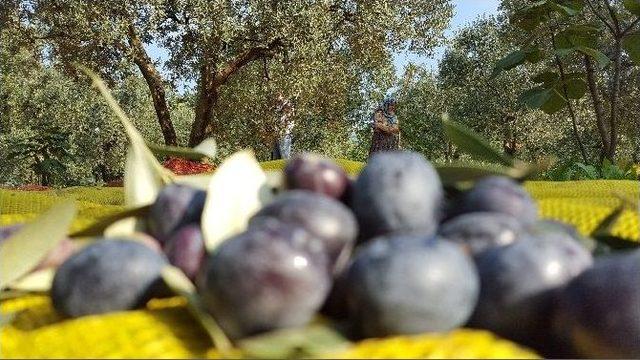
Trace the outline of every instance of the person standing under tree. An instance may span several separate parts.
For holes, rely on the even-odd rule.
[[[276,112],[279,116],[279,124],[280,136],[274,140],[274,142],[271,154],[271,160],[282,159],[289,159],[291,156],[293,141],[293,130],[295,123],[293,117],[295,109],[292,102],[279,93],[276,100]]]
[[[369,152],[369,156],[378,151],[399,150],[399,142],[400,132],[398,120],[395,112],[396,108],[396,101],[392,98],[386,98],[383,103],[383,105],[377,108],[373,115],[373,134],[371,147]]]

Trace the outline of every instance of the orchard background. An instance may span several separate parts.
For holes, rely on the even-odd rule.
[[[562,1],[549,14],[523,0],[502,0],[496,13],[482,15],[453,32],[449,30],[454,13],[475,6],[469,1],[289,1],[285,3],[176,0],[115,1],[101,4],[78,1],[10,1],[0,3],[0,169],[0,185],[13,186],[28,184],[51,186],[100,185],[122,179],[126,142],[116,118],[73,64],[85,65],[107,80],[117,99],[149,142],[188,146],[212,136],[218,143],[220,158],[244,148],[253,148],[259,160],[268,160],[274,140],[284,131],[276,105],[279,95],[294,105],[294,152],[315,151],[336,158],[364,161],[370,144],[370,112],[387,92],[397,95],[403,148],[420,152],[433,162],[449,162],[466,157],[444,138],[440,117],[442,111],[481,134],[506,153],[529,162],[552,156],[556,162],[542,179],[636,179],[632,164],[640,162],[640,129],[639,5],[633,1]],[[410,63],[402,69],[394,70],[394,57],[403,52],[428,59],[440,51],[436,67]],[[152,59],[154,47],[166,52],[162,60]]]

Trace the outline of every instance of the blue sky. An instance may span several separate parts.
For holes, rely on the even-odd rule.
[[[445,33],[447,37],[451,37],[458,29],[471,22],[478,16],[484,14],[492,14],[497,12],[500,0],[454,0],[455,10],[450,26]],[[406,65],[410,63],[418,64],[434,69],[443,54],[444,48],[440,47],[435,52],[434,56],[430,57],[420,56],[416,54],[408,53],[400,53],[395,55],[394,62],[396,73],[400,76],[403,72]],[[145,46],[152,58],[161,62],[169,56],[166,50],[152,44]]]
[[[454,0],[455,10],[449,28],[445,31],[445,35],[449,38],[458,30],[471,22],[480,15],[485,14],[493,14],[497,12],[501,0]],[[434,69],[444,53],[444,47],[440,47],[435,50],[434,56],[430,57],[426,57],[408,53],[400,53],[395,56],[394,63],[397,75],[400,76],[408,63],[412,63],[419,64]]]

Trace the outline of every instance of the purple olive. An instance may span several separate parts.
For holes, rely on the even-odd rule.
[[[329,290],[330,284],[330,276],[327,270],[327,260],[323,244],[301,228],[273,219],[259,227],[254,227],[245,232],[223,242],[209,258],[197,280],[199,292],[207,309],[216,319],[227,335],[235,339],[271,330],[305,325],[310,321],[321,306]]]
[[[330,160],[314,154],[306,153],[297,156],[290,160],[284,170],[286,185],[288,189],[293,189],[306,190],[323,194],[336,199],[340,199],[343,195],[348,184],[348,179],[344,170],[339,166]]]
[[[158,195],[156,201],[151,207],[148,219],[148,226],[150,234],[154,237],[163,245],[174,232],[183,226],[192,223],[199,223],[203,209],[207,192],[184,185],[171,184],[163,188]]]
[[[193,280],[198,272],[205,257],[206,251],[200,226],[197,224],[190,224],[178,229],[169,239],[165,245],[164,251],[171,264],[179,268],[184,272],[186,276]]]

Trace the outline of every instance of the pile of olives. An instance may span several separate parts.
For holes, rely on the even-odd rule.
[[[204,305],[230,338],[238,339],[276,329],[303,326],[319,313],[350,325],[349,336],[360,338],[447,331],[460,327],[482,328],[534,348],[548,356],[640,357],[640,251],[634,250],[594,258],[572,226],[538,218],[537,205],[519,183],[505,177],[487,177],[477,181],[471,189],[448,197],[434,167],[421,154],[400,151],[375,153],[354,181],[334,162],[316,155],[302,154],[290,160],[284,171],[285,190],[253,216],[245,231],[225,241],[211,253],[206,252],[200,225],[206,192],[183,185],[169,185],[161,191],[146,220],[148,231],[158,246],[149,246],[126,239],[104,239],[86,247],[69,258],[57,269],[51,293],[55,309],[70,317],[132,309],[143,305],[150,297],[166,295],[160,270],[170,262],[193,280]]]

